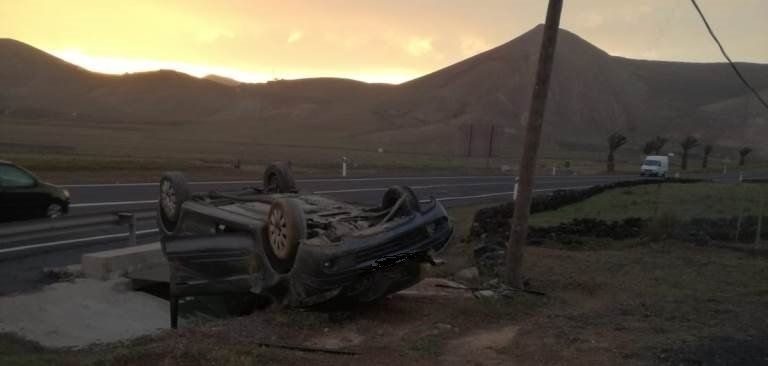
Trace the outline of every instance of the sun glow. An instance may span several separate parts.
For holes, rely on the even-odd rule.
[[[205,65],[199,65],[181,62],[152,60],[132,58],[105,57],[88,55],[76,49],[69,49],[60,51],[53,51],[52,54],[66,61],[77,65],[91,71],[109,74],[120,74],[160,70],[173,70],[181,72],[197,77],[202,77],[213,74],[230,78],[243,82],[252,83],[265,82],[275,77],[264,73],[254,73],[238,70]]]
[[[173,70],[201,78],[208,75],[218,75],[246,83],[261,83],[277,79],[296,79],[317,77],[317,71],[298,72],[266,73],[251,72],[230,68],[173,61],[165,61],[134,58],[126,58],[95,56],[84,53],[77,49],[64,49],[66,50],[51,51],[50,53],[66,61],[94,72],[119,75],[129,73],[163,70]],[[419,76],[406,70],[386,70],[379,73],[333,72],[333,77],[341,77],[373,83],[390,83],[395,84],[407,81]]]

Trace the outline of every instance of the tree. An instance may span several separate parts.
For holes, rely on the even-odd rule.
[[[644,146],[643,151],[646,155],[660,155],[662,149],[669,140],[660,136],[656,136],[656,137],[647,142]]]
[[[668,141],[668,139],[660,136],[656,136],[653,141],[654,145],[654,149],[653,152],[656,156],[657,155],[661,154],[661,151],[665,145]]]
[[[686,171],[687,167],[688,155],[690,150],[700,145],[699,140],[692,136],[687,136],[680,144],[683,151],[682,156],[682,160],[681,169]]]
[[[643,153],[646,155],[650,155],[654,154],[655,148],[654,141],[652,140],[647,142],[646,142],[643,148]]]
[[[739,150],[740,159],[739,162],[740,167],[744,165],[746,156],[750,154],[753,150],[753,149],[749,147],[745,147]]]
[[[711,144],[708,144],[704,146],[704,153],[702,163],[702,168],[705,169],[708,167],[708,159],[710,154],[712,153],[713,147]]]
[[[607,172],[611,173],[615,171],[614,154],[616,150],[622,146],[627,143],[627,138],[623,135],[619,133],[612,133],[608,138],[609,151],[607,161]]]

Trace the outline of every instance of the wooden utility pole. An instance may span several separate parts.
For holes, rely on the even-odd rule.
[[[519,171],[519,188],[515,202],[514,215],[512,219],[510,237],[507,246],[507,273],[506,280],[511,287],[523,288],[522,268],[523,254],[523,248],[527,240],[528,222],[533,191],[533,185],[537,155],[540,143],[543,120],[549,87],[563,0],[549,0],[539,57],[536,78],[531,103]]]

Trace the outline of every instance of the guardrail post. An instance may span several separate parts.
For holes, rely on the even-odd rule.
[[[136,218],[132,213],[131,216],[129,224],[129,244],[134,247],[137,243],[136,234]]]
[[[132,213],[118,213],[119,220],[123,223],[127,223],[129,232],[128,233],[129,245],[134,246],[137,244],[136,233],[136,216]]]
[[[761,242],[763,217],[765,208],[765,193],[761,194],[757,225],[756,229],[755,244],[754,244],[756,249],[760,247]]]
[[[513,193],[513,200],[517,200],[519,183],[519,177],[515,177],[515,181]]]

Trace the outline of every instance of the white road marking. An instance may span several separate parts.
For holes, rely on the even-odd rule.
[[[513,182],[490,182],[488,183],[479,183],[457,184],[440,184],[432,185],[410,186],[410,188],[415,189],[426,189],[437,188],[458,187],[477,186],[500,185],[511,185]],[[390,187],[378,187],[376,188],[364,188],[356,189],[336,190],[332,190],[316,191],[312,193],[314,194],[344,193],[359,192],[364,192],[385,191]]]
[[[106,202],[80,203],[72,204],[69,206],[73,208],[90,207],[119,206],[132,205],[151,204],[157,202],[156,200],[140,200],[138,201],[124,201]],[[479,186],[504,185],[508,185],[512,182],[488,182],[486,183],[448,184],[425,185],[417,186],[410,186],[414,190],[424,189],[458,187]],[[374,187],[372,188],[349,189],[335,190],[324,190],[311,192],[313,194],[332,194],[386,191],[390,187]],[[511,194],[511,192],[501,192],[486,194],[469,196],[449,197],[440,200],[452,200],[478,198],[482,198],[507,194]],[[555,188],[551,189],[546,189],[534,190],[534,192],[552,191],[563,188]],[[574,188],[582,188],[590,186],[582,186]]]
[[[302,179],[297,179],[296,182],[301,183],[324,182],[349,182],[372,181],[403,180],[415,180],[422,179],[426,180],[445,179],[464,179],[497,178],[515,178],[512,176],[447,176],[443,177],[381,177],[359,178],[324,178]],[[152,186],[158,185],[158,183],[115,183],[113,184],[83,184],[61,185],[65,188],[80,188],[103,187]],[[257,184],[263,182],[260,180],[254,180],[252,181],[211,181],[189,182],[192,185],[218,185],[247,184]]]
[[[83,238],[65,240],[31,245],[9,248],[0,250],[0,255],[7,253],[11,253],[30,249],[50,247],[55,246],[68,244],[106,239],[114,239],[128,236],[128,233],[121,233],[117,234],[114,234]],[[158,229],[149,229],[136,231],[136,235],[142,235],[144,234],[158,232]]]
[[[159,183],[115,183],[111,184],[79,184],[61,185],[61,187],[66,188],[88,188],[111,187],[135,187],[146,186],[150,187],[159,185]],[[189,182],[189,184],[194,185],[213,185],[220,184],[218,185],[231,184],[252,184],[261,183],[260,179],[255,181],[213,181],[193,182]]]
[[[416,177],[380,177],[358,178],[321,178],[299,179],[295,181],[301,183],[324,182],[351,182],[374,181],[407,180],[428,180],[451,179],[508,179],[513,180],[515,176],[508,176],[438,176]],[[102,184],[77,184],[63,185],[60,187],[69,188],[85,188],[106,187],[157,186],[159,183],[151,183],[144,182],[140,183],[124,183]],[[590,178],[594,179],[611,178],[636,177],[635,175],[590,176],[587,175],[583,176],[542,176],[536,177],[537,180],[546,179],[573,179]],[[211,181],[189,182],[192,185],[223,185],[246,184],[256,184],[261,183],[261,180],[251,180],[249,181]]]
[[[143,204],[156,203],[158,200],[144,200],[140,201],[128,201],[106,202],[84,203],[70,204],[70,207],[74,208],[81,207],[92,207],[109,206],[132,205]]]
[[[435,199],[438,201],[462,200],[469,199],[486,198],[490,197],[506,195],[511,195],[515,193],[512,191],[508,191],[506,192],[500,192],[492,193],[477,195],[466,196],[446,197],[441,197]],[[560,190],[565,189],[582,189],[591,187],[593,186],[578,186],[574,187],[564,187],[532,190],[535,192],[544,192]],[[424,202],[429,202],[427,201],[421,201]]]

